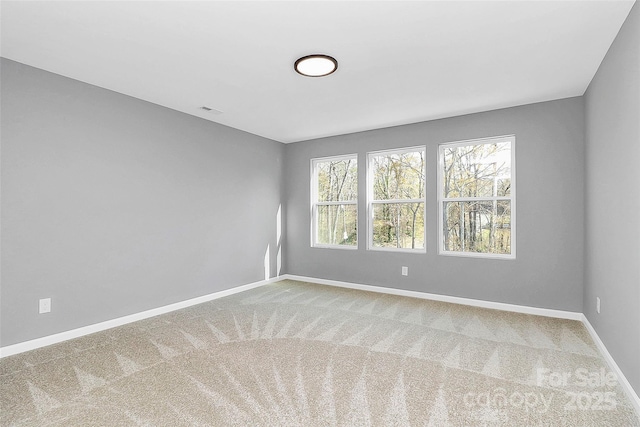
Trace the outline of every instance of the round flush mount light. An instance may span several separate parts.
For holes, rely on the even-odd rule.
[[[313,77],[320,77],[329,75],[333,73],[337,70],[338,66],[337,60],[330,56],[321,54],[315,54],[301,57],[295,62],[294,67],[295,71],[304,76]]]

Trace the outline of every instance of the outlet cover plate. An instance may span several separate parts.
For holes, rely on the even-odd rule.
[[[51,298],[45,298],[39,300],[39,314],[48,313],[51,311]]]

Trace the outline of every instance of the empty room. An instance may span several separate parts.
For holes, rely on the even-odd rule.
[[[634,1],[0,1],[0,426],[640,426],[640,6]]]

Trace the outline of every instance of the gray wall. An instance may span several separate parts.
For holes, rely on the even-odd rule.
[[[636,3],[586,92],[586,208],[585,229],[586,243],[584,313],[636,391],[640,395],[640,5]],[[596,297],[601,297],[601,314],[596,314]]]
[[[292,274],[508,303],[581,312],[583,284],[583,208],[584,120],[583,99],[580,97],[489,112],[292,144],[285,151],[285,188],[287,212],[287,235],[286,246],[287,272]],[[370,151],[423,144],[427,145],[427,254],[415,254],[366,251],[366,226],[365,185],[359,187],[359,249],[354,251],[310,248],[309,182],[311,158],[358,152],[359,182],[365,184],[366,152]],[[439,143],[507,134],[516,134],[517,202],[517,260],[480,259],[437,255],[437,149]],[[401,277],[401,266],[409,266],[409,276]]]
[[[1,229],[1,346],[5,346],[153,308],[264,279],[265,248],[270,247],[271,277],[276,272],[276,218],[281,196],[283,148],[282,144],[70,79],[3,59],[1,63],[2,186]],[[38,298],[51,297],[53,309],[50,314],[38,315]]]

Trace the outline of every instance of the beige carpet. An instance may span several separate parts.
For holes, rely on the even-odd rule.
[[[306,426],[364,426],[369,425],[436,426],[640,426],[640,421],[618,383],[607,376],[610,371],[581,323],[289,281],[281,282],[96,334],[0,360],[0,425],[5,426],[217,426],[221,425]]]

